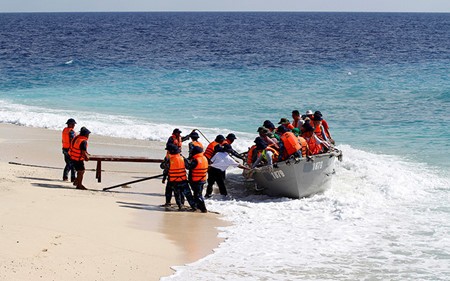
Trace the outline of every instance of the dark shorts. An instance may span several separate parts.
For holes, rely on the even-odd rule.
[[[72,161],[73,167],[74,167],[76,171],[84,171],[85,169],[84,161]]]

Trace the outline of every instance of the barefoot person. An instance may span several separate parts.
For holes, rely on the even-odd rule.
[[[63,129],[62,134],[62,151],[66,165],[63,171],[63,181],[68,181],[68,175],[70,170],[71,179],[71,182],[75,182],[74,181],[76,177],[75,172],[75,170],[72,164],[69,153],[69,149],[72,141],[75,137],[75,133],[74,129],[76,122],[74,119],[71,118],[66,121],[67,127]]]
[[[77,177],[73,183],[77,189],[86,190],[87,188],[83,186],[82,182],[85,171],[84,161],[88,161],[90,156],[87,150],[88,143],[87,143],[89,136],[91,132],[87,128],[83,127],[80,130],[80,134],[73,139],[71,148],[70,148],[69,152],[73,165],[77,172]]]

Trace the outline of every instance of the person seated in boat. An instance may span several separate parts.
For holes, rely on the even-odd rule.
[[[300,129],[303,124],[304,124],[304,120],[300,117],[302,117],[299,112],[298,110],[293,110],[292,113],[292,117],[293,119],[292,124],[294,128],[296,128]]]
[[[208,160],[209,162],[212,157],[213,157],[217,150],[216,147],[221,147],[224,141],[225,141],[225,137],[222,135],[217,135],[214,141],[209,144],[206,149],[204,155]]]
[[[230,154],[242,160],[246,159],[245,158],[244,156],[236,151],[232,148],[232,144],[237,138],[234,133],[229,133],[226,137],[222,145],[229,144],[231,146],[231,150]]]
[[[302,157],[307,157],[305,156],[309,155],[309,147],[306,140],[301,136],[301,132],[300,129],[296,128],[295,127],[292,131],[296,137],[297,137],[300,144],[301,145]]]
[[[295,128],[294,127],[287,118],[281,118],[279,122],[277,123],[283,126],[289,131],[290,131]]]
[[[322,113],[319,111],[315,111],[314,115],[318,115],[318,116],[322,117],[322,121],[321,124],[325,130],[325,132],[330,142],[334,145],[335,143],[331,136],[329,129],[329,126],[327,122],[323,117]]]
[[[278,141],[268,129],[264,127],[259,127],[257,131],[259,133],[259,137],[267,143],[267,145],[276,149],[279,150]]]
[[[302,157],[301,146],[294,134],[286,129],[284,126],[278,126],[277,131],[280,135],[280,143],[279,141],[280,150],[279,161],[285,160],[291,157],[292,156],[296,158],[300,158]]]
[[[189,151],[189,155],[188,159],[191,159],[192,157],[192,152],[194,147],[200,147],[202,150],[203,152],[203,145],[202,143],[198,141],[199,137],[199,136],[197,132],[191,132],[189,136],[191,138],[191,142],[188,145]]]
[[[256,151],[257,159],[252,163],[251,168],[253,169],[257,167],[258,165],[263,164],[264,166],[268,166],[272,167],[273,166],[273,162],[276,162],[279,156],[279,155],[278,151],[273,148],[269,147],[261,138],[257,137],[255,140],[256,147]]]
[[[306,120],[310,120],[311,122],[311,124],[314,118],[314,112],[313,114],[312,110],[307,110],[303,116],[302,118],[306,121]]]
[[[322,124],[322,116],[318,114],[316,114],[315,113],[313,122],[312,124],[314,128],[314,132],[318,138],[325,142],[329,144],[331,143],[324,128]]]
[[[314,155],[319,154],[325,152],[328,148],[328,144],[325,143],[325,142],[318,138],[314,132],[315,128],[311,126],[312,125],[308,122],[304,124],[302,128],[302,132],[303,132],[301,136],[305,139],[308,145],[309,149],[309,155]]]

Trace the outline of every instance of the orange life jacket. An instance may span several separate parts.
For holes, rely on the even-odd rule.
[[[315,129],[314,132],[318,138],[321,138],[319,139],[324,140],[324,133],[326,136],[326,133],[323,126],[321,124],[317,126],[313,129]]]
[[[203,149],[204,148],[202,143],[201,143],[197,141],[193,141],[191,142],[193,146],[197,146],[202,148]]]
[[[305,137],[305,139],[307,142],[309,149],[311,155],[319,154],[322,150],[322,145],[316,141],[316,140],[313,134],[311,137]]]
[[[291,124],[290,123],[285,126],[290,130],[294,129],[295,127]]]
[[[69,153],[71,160],[76,161],[81,161],[85,160],[82,154],[80,147],[82,142],[87,140],[88,138],[85,136],[77,135],[72,141],[72,143],[69,150]],[[86,149],[87,147],[87,142],[86,143]]]
[[[285,132],[280,138],[283,143],[285,151],[288,157],[301,149],[301,146],[296,136],[291,132]]]
[[[182,140],[181,136],[177,137],[176,135],[172,134],[171,138],[173,139],[173,144],[177,146],[181,149],[182,145]]]
[[[187,180],[186,172],[185,167],[184,158],[179,153],[177,154],[169,154],[169,160],[170,164],[169,169],[169,182],[181,182]]]
[[[256,149],[256,145],[253,145],[249,150],[247,156],[247,164],[251,167],[253,163],[253,156]]]
[[[305,138],[304,138],[300,136],[298,136],[298,139],[301,146],[302,153],[302,157],[305,157],[307,153],[308,148],[308,144]]]
[[[218,142],[214,141],[212,142],[208,145],[204,154],[205,157],[209,159],[211,159],[214,155],[215,154],[214,150],[215,146],[219,144]]]
[[[191,176],[190,180],[194,182],[206,181],[206,177],[208,169],[208,160],[204,155],[203,153],[199,153],[193,156],[193,157],[197,162],[197,166],[191,170],[191,172],[190,176]]]
[[[279,152],[275,149],[274,148],[267,146],[269,147],[266,147],[265,151],[271,151],[272,153],[272,161],[274,162],[278,161],[279,156]]]
[[[62,132],[62,148],[67,149],[69,149],[71,144],[70,138],[70,134],[72,130],[73,132],[73,128],[66,127]]]

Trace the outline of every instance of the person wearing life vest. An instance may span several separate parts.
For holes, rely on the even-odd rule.
[[[256,168],[260,163],[265,163],[266,166],[273,166],[273,162],[277,160],[279,155],[278,151],[277,151],[273,148],[269,147],[261,138],[257,137],[254,142],[255,142],[256,146],[256,151],[258,156],[251,166],[252,169]]]
[[[231,147],[230,153],[231,155],[243,160],[246,158],[241,154],[236,151],[232,148],[232,143],[238,138],[232,133],[231,133],[227,135],[226,138],[222,144],[222,145],[229,144]]]
[[[323,117],[322,113],[319,111],[315,111],[314,115],[318,115],[322,118],[322,122],[321,124],[325,130],[325,132],[330,142],[331,142],[334,146],[335,142],[331,136],[329,129],[329,126],[327,122]]]
[[[265,142],[266,142],[269,147],[272,147],[276,149],[277,150],[279,150],[278,141],[268,129],[264,127],[259,127],[257,130],[258,134],[259,132],[259,137]]]
[[[88,143],[88,139],[91,132],[85,127],[82,127],[79,134],[72,140],[71,146],[69,150],[69,154],[74,167],[77,172],[77,176],[73,184],[75,185],[77,189],[85,190],[87,189],[82,183],[85,171],[84,161],[88,161],[90,155],[87,151]]]
[[[193,211],[197,210],[196,209],[196,205],[190,189],[188,183],[186,171],[186,167],[188,164],[187,160],[181,155],[181,151],[177,145],[173,144],[168,144],[166,148],[168,152],[168,156],[165,160],[165,167],[167,167],[168,175],[168,187],[172,189],[174,193],[177,206],[179,210],[182,210],[183,205],[182,198],[182,194],[186,198]],[[167,197],[166,202],[167,204]]]
[[[294,128],[296,128],[300,129],[303,124],[304,124],[304,120],[300,117],[302,117],[299,112],[298,110],[293,110],[292,113],[292,117],[293,119],[292,124]]]
[[[276,128],[274,124],[269,120],[265,120],[263,124],[263,127],[267,128],[269,131],[269,132],[268,136],[277,140],[278,143],[280,141],[279,136],[276,132]]]
[[[222,135],[217,135],[214,141],[209,144],[206,149],[204,155],[208,160],[209,162],[212,157],[213,157],[216,152],[216,148],[217,146],[221,146],[225,140],[225,137]]]
[[[276,129],[280,135],[280,150],[279,161],[285,160],[292,156],[301,158],[302,153],[301,152],[301,146],[298,141],[297,137],[291,132],[287,131],[287,130],[284,126],[280,126]]]
[[[246,162],[248,166],[248,167],[252,167],[253,163],[257,160],[258,156],[257,149],[256,151],[257,146],[256,145],[252,145],[249,149],[247,153],[247,157]]]
[[[198,141],[199,137],[198,133],[196,132],[191,132],[189,135],[192,141],[188,144],[189,151],[189,155],[188,159],[192,159],[192,152],[194,147],[200,147],[202,150],[203,152],[204,148],[202,143]]]
[[[287,118],[281,118],[279,122],[277,123],[283,126],[289,131],[293,129],[294,129],[294,127]]]
[[[182,148],[182,142],[187,140],[189,139],[189,135],[182,137],[181,135],[182,131],[181,131],[177,128],[175,129],[174,129],[172,134],[169,138],[166,144],[166,146],[170,144],[173,144],[177,146],[180,150],[181,152]],[[192,132],[194,132],[193,130]]]
[[[319,139],[314,132],[315,128],[311,126],[309,122],[307,122],[303,125],[302,130],[302,136],[306,141],[308,145],[309,149],[309,155],[315,155],[323,152],[324,150],[324,145],[326,145],[325,142]]]
[[[227,191],[224,180],[225,180],[225,172],[227,168],[232,167],[236,167],[247,170],[251,169],[240,164],[230,157],[229,153],[231,153],[231,146],[228,144],[226,144],[222,147],[217,145],[215,155],[211,158],[210,163],[211,163],[208,172],[208,177],[207,181],[208,183],[206,191],[205,198],[211,197],[213,190],[213,186],[216,182],[219,188],[220,194],[225,196],[228,194]]]
[[[63,171],[63,181],[68,181],[68,175],[70,170],[71,179],[71,182],[74,182],[76,177],[75,170],[73,166],[72,162],[70,158],[69,151],[72,140],[74,139],[76,135],[74,129],[76,122],[73,118],[71,118],[66,121],[67,126],[63,129],[62,134],[62,152],[64,156],[64,160],[66,164]]]
[[[318,114],[315,114],[313,123],[312,123],[314,128],[314,132],[317,137],[325,143],[329,144],[331,143],[330,140],[329,140],[324,128],[322,125],[322,116]],[[329,146],[328,144],[327,148]]]
[[[296,137],[297,137],[300,144],[301,145],[302,157],[307,157],[305,156],[310,155],[309,152],[309,147],[307,142],[301,135],[300,136],[301,132],[298,128],[294,128],[292,131]]]
[[[311,125],[314,119],[314,112],[313,114],[312,110],[308,110],[304,113],[306,114],[302,117],[304,121],[309,120],[311,121]]]
[[[204,156],[202,148],[198,146],[194,146],[192,150],[192,159],[188,166],[189,172],[189,183],[193,192],[193,196],[197,207],[202,211],[200,212],[206,213],[207,211],[205,204],[204,199],[202,195],[204,184],[206,183],[208,168],[209,166],[207,158]]]

